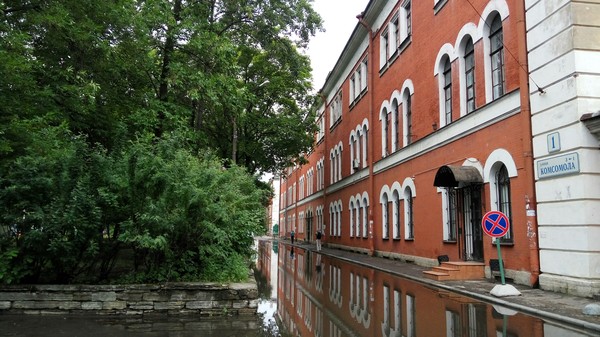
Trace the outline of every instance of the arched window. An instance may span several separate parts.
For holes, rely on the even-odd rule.
[[[383,107],[380,113],[381,127],[382,157],[386,157],[389,153],[388,143],[388,139],[390,134],[389,115],[389,111],[387,107]]]
[[[450,58],[446,58],[444,63],[443,74],[444,84],[443,82],[444,99],[444,103],[445,125],[452,123],[452,80],[451,63],[449,59]]]
[[[336,228],[336,224],[335,223],[337,219],[336,218],[334,212],[335,214],[335,209],[333,204],[330,204],[329,212],[330,218],[329,220],[330,224],[329,236],[333,236],[335,235],[334,230]]]
[[[369,211],[369,202],[366,196],[364,196],[362,204],[363,208],[362,213],[362,224],[363,228],[362,235],[363,233],[363,238],[367,238],[368,236],[368,219],[367,219]]]
[[[355,229],[356,229],[355,233],[356,237],[360,237],[361,227],[360,223],[361,217],[361,206],[360,199],[358,198],[356,199],[355,210]]]
[[[332,149],[330,153],[330,182],[332,185],[335,181],[336,173],[336,167],[335,169],[336,164],[336,160],[335,151]]]
[[[465,46],[465,50],[464,61],[465,69],[466,103],[466,109],[467,113],[474,111],[476,107],[475,97],[475,70],[474,49],[473,40],[469,38]]]
[[[510,180],[506,166],[503,164],[496,174],[496,185],[498,210],[506,215],[509,220],[509,223],[512,223],[511,212],[511,197]],[[512,227],[511,225],[508,232],[504,237],[500,238],[501,242],[513,242]]]
[[[349,222],[350,227],[349,230],[350,228],[349,234],[350,232],[350,237],[353,237],[354,235],[354,209],[355,211],[354,205],[354,201],[352,197],[349,203],[349,214],[350,224]]]
[[[341,220],[343,208],[342,205],[341,201],[342,200],[338,201],[337,210],[337,236],[340,237],[341,237],[342,231],[341,232],[342,224],[342,220]]]
[[[392,107],[393,129],[394,132],[393,137],[393,142],[392,151],[394,152],[399,150],[400,148],[400,116],[398,106],[398,101],[394,99],[392,102]]]
[[[489,37],[490,41],[490,53],[492,77],[492,97],[494,100],[504,95],[505,91],[504,54],[503,35],[502,22],[500,16],[496,14],[490,25],[490,33]]]
[[[393,238],[396,239],[400,239],[400,235],[401,217],[402,212],[400,212],[400,200],[399,191],[395,190],[394,189],[392,198],[393,210]]]
[[[405,144],[408,145],[412,143],[412,101],[410,92],[407,89],[404,94],[404,99],[403,103],[404,107],[405,127],[406,132],[405,133]]]
[[[389,208],[388,195],[384,193],[382,200],[381,199],[382,215],[382,238],[384,239],[388,239],[389,237]]]
[[[414,239],[414,230],[413,207],[413,196],[412,192],[410,188],[406,188],[405,193],[404,203],[405,209],[405,215],[406,239]]]
[[[368,140],[368,124],[366,120],[363,123],[362,127],[362,131],[360,135],[360,139],[362,152],[362,166],[363,168],[367,166],[368,152],[368,146],[367,148]]]

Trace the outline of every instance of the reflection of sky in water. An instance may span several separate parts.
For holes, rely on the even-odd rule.
[[[270,267],[270,279],[268,280],[271,286],[271,291],[269,295],[269,298],[261,299],[258,305],[257,311],[263,318],[263,322],[265,326],[276,325],[275,317],[277,310],[277,291],[278,259],[278,252],[271,250]],[[268,249],[272,248],[271,244],[267,244]]]

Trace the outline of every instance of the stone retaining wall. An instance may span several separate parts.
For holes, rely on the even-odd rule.
[[[259,299],[256,283],[225,284],[205,283],[168,283],[159,285],[62,285],[4,286],[0,287],[0,312],[20,312],[28,314],[94,313],[122,315],[166,314],[171,315],[202,315],[206,316],[227,315],[252,315],[256,314]]]

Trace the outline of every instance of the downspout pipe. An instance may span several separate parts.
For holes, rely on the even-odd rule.
[[[523,159],[525,180],[528,184],[525,189],[525,194],[524,199],[527,224],[527,236],[529,248],[529,260],[531,276],[529,281],[531,286],[537,287],[539,285],[540,265],[538,238],[538,226],[536,212],[537,207],[535,188],[535,169],[533,153],[532,125],[529,86],[529,71],[528,67],[525,16],[525,6],[524,2],[518,2],[516,13],[518,36],[518,61],[523,71],[519,71],[521,108],[522,132]],[[544,93],[543,89],[538,88],[540,94]]]
[[[373,43],[374,35],[372,27],[366,21],[364,18],[364,12],[363,12],[356,16],[360,25],[366,29],[368,33],[368,62],[369,68],[367,72],[368,80],[368,105],[369,125],[373,125],[374,118],[373,113],[373,92],[374,94],[373,81],[374,68]],[[369,165],[369,183],[371,200],[374,200],[376,194],[374,180],[374,173],[373,166],[374,162],[373,158],[374,154],[374,146],[373,137],[368,137],[368,145],[369,149],[367,157]],[[370,202],[368,218],[369,222],[369,253],[371,256],[375,255],[375,246],[373,212],[374,202]]]
[[[324,148],[322,153],[324,157],[322,171],[323,169],[323,178],[321,182],[323,186],[323,209],[321,213],[325,213],[327,202],[327,190],[325,186],[325,172],[328,172],[325,169],[325,163],[327,162],[325,159],[325,154],[327,153],[328,145],[327,128],[326,126],[325,134],[323,138],[323,146]],[[321,99],[324,106],[323,116],[324,120],[324,124],[327,125],[328,115],[327,108],[327,96],[321,91],[318,92],[319,96]],[[324,234],[327,226],[325,223],[325,218],[324,214],[322,214],[323,222],[323,226],[322,230]],[[323,243],[325,246],[328,236],[324,235]]]

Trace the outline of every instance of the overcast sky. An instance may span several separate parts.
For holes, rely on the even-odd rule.
[[[311,39],[307,53],[311,60],[313,71],[313,85],[316,91],[322,88],[328,73],[333,68],[357,23],[356,16],[362,12],[368,4],[369,0],[314,0],[313,5],[314,9],[322,16],[325,32],[319,32]]]

